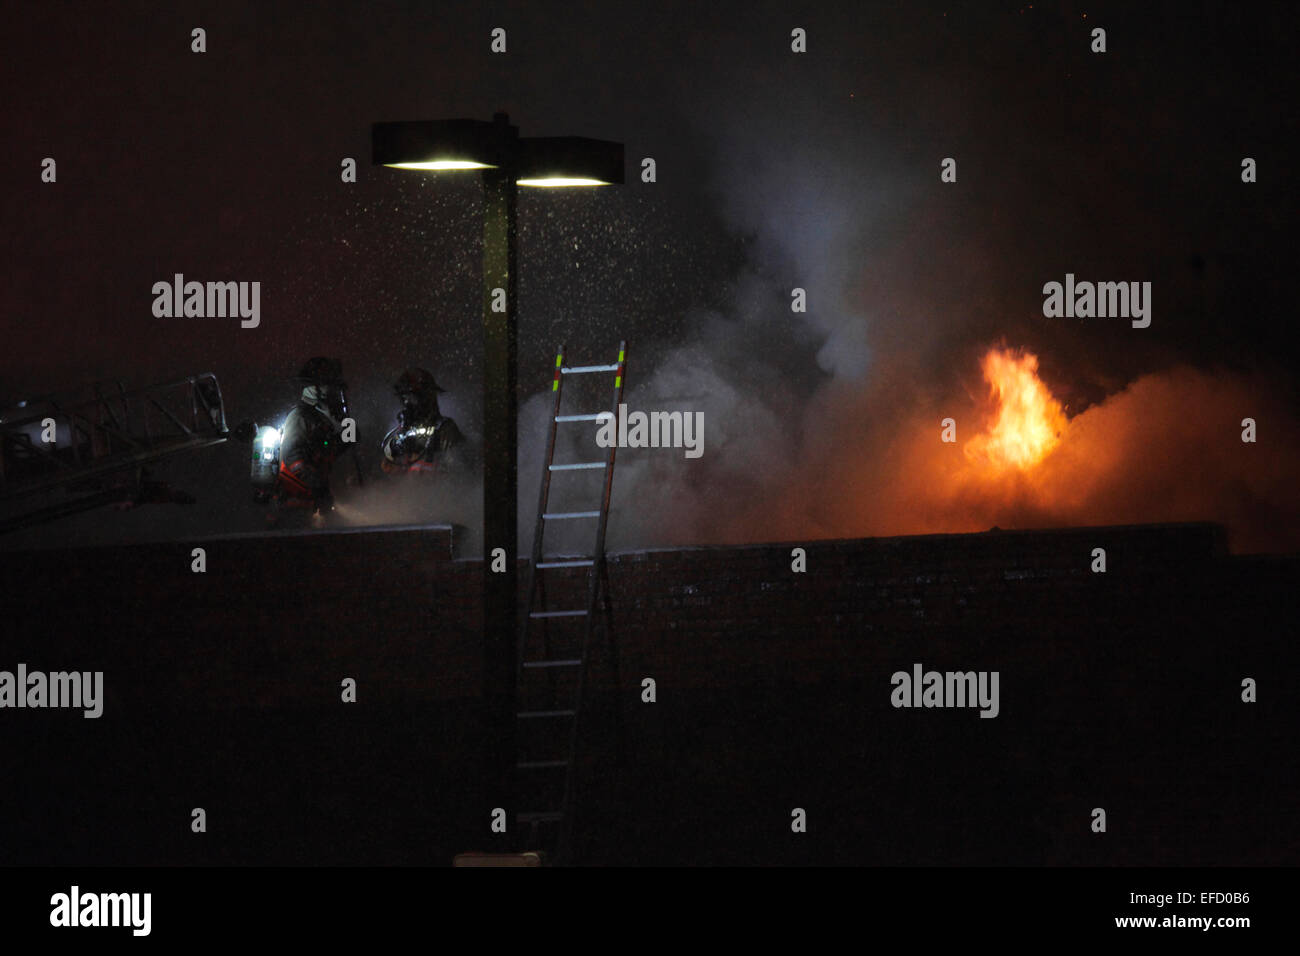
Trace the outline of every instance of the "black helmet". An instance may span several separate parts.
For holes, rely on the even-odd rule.
[[[344,385],[341,361],[324,357],[315,357],[306,362],[296,378],[309,384],[328,385],[339,387]]]
[[[432,374],[421,368],[408,368],[396,381],[394,388],[399,397],[404,398],[409,395],[418,398],[427,398],[432,397],[445,390],[438,386]]]
[[[311,389],[310,398],[308,391],[304,389],[303,400],[327,412],[332,417],[340,420],[348,415],[348,405],[346,397],[346,385],[342,377],[342,368],[340,360],[321,357],[317,357],[309,360],[302,368],[297,377],[300,383]]]

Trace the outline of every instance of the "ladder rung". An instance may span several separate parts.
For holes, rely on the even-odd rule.
[[[587,560],[539,562],[537,567],[539,569],[573,567],[589,567],[594,565],[594,560],[586,559]]]
[[[548,769],[568,766],[568,760],[546,760],[542,761],[528,761],[518,762],[515,766],[519,769]]]
[[[525,661],[523,665],[526,668],[570,667],[582,665],[582,659],[557,659],[553,660]]]
[[[535,619],[585,616],[588,612],[585,610],[565,610],[563,611],[530,612],[529,617]]]
[[[556,423],[591,421],[597,421],[602,419],[602,416],[608,416],[612,413],[604,412],[606,413],[592,414],[560,415],[555,417]]]
[[[563,819],[563,812],[558,810],[552,811],[543,811],[521,812],[516,815],[517,821],[521,823],[548,822],[557,822]]]
[[[576,470],[604,468],[608,465],[605,462],[578,462],[580,463],[554,464],[548,466],[551,471]]]
[[[600,365],[573,367],[561,367],[561,374],[580,374],[618,371],[619,367],[618,363],[609,365]]]
[[[550,711],[529,711],[517,713],[517,719],[531,719],[550,718],[569,717],[576,716],[576,710],[552,710]]]
[[[599,517],[600,513],[597,509],[597,511],[589,511],[565,513],[544,513],[542,517],[547,520],[552,520],[571,519]]]

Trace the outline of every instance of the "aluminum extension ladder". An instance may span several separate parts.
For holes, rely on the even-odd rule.
[[[606,413],[561,414],[564,379],[571,375],[611,373],[615,376],[611,412],[617,419],[625,382],[626,341],[621,341],[616,364],[566,367],[564,345],[557,352],[552,390],[554,396],[526,594],[526,616],[519,631],[516,793],[522,801],[515,820],[537,849],[553,850],[555,862],[564,862],[571,842],[580,711],[597,613],[602,600],[608,614],[604,548],[617,444],[609,446],[604,461],[554,463],[557,430],[560,424],[598,422]],[[604,470],[599,509],[565,512],[548,512],[551,482],[554,474]],[[594,547],[589,555],[547,555],[544,546],[545,531],[552,522],[588,521],[595,520]],[[572,572],[586,568],[586,607],[551,609],[546,600],[548,578],[568,577],[569,604],[577,603]]]

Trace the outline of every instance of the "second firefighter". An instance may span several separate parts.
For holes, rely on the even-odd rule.
[[[432,374],[422,368],[412,368],[405,371],[395,383],[394,390],[401,404],[397,426],[386,435],[382,443],[383,460],[380,467],[387,473],[430,473],[447,474],[461,470],[465,465],[465,440],[454,420],[439,413],[438,395],[443,389],[438,386]]]

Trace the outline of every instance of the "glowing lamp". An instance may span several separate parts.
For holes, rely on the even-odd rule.
[[[383,164],[392,168],[414,170],[440,171],[453,170],[470,170],[496,168],[490,165],[466,160],[456,160],[450,159],[395,163]]]
[[[372,157],[375,164],[399,169],[441,171],[494,169],[502,165],[507,158],[503,145],[500,127],[496,123],[465,119],[377,123],[372,125]]]
[[[536,137],[521,139],[516,181],[519,186],[557,187],[596,186],[624,183],[624,149],[621,143],[578,137]]]
[[[521,186],[550,188],[561,187],[596,186],[610,185],[610,183],[594,179],[567,177],[556,177],[545,178],[531,178],[518,180],[517,184]]]

